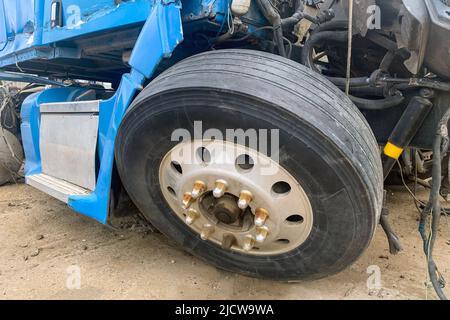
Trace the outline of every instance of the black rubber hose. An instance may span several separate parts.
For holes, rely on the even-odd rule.
[[[341,42],[346,42],[348,39],[348,31],[325,31],[312,34],[310,38],[306,42],[302,50],[301,59],[301,63],[305,65],[318,72],[317,68],[314,65],[312,58],[312,53],[315,45],[324,43],[328,41]]]
[[[366,86],[364,87],[351,87],[350,89],[350,93],[353,94],[369,96],[374,97],[381,97],[379,98],[385,97],[384,92],[385,94],[385,89],[381,87],[376,87]]]
[[[304,12],[303,14],[304,9],[304,5],[302,1],[298,1],[298,0],[296,2],[296,9],[293,15],[287,18],[282,19],[281,22],[281,23],[283,27],[290,26],[294,25],[304,18]]]
[[[405,97],[399,94],[394,96],[381,99],[366,99],[357,97],[350,95],[349,97],[352,101],[359,109],[366,110],[382,110],[392,108],[398,106],[404,102]]]
[[[359,77],[357,78],[351,78],[350,81],[350,86],[353,87],[365,87],[369,85],[370,78],[366,77]],[[347,79],[346,78],[334,77],[327,77],[332,83],[339,87],[345,87]]]
[[[384,72],[388,72],[393,62],[396,57],[396,53],[393,51],[388,51],[381,61],[379,69],[383,71]]]
[[[303,19],[305,19],[311,22],[316,25],[321,25],[319,24],[325,23],[331,20],[335,17],[335,13],[334,10],[330,9],[324,11],[318,16],[312,16],[303,12],[303,6],[299,11],[299,9],[290,17],[282,19],[282,25],[286,27],[295,24],[299,22]]]
[[[348,29],[348,21],[346,20],[332,20],[332,21],[324,23],[318,26],[313,30],[313,34],[316,33],[327,31],[344,31]]]

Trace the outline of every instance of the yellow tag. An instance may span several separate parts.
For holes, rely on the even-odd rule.
[[[389,142],[388,142],[384,149],[384,154],[389,157],[394,159],[398,159],[401,155],[404,149],[397,146]]]

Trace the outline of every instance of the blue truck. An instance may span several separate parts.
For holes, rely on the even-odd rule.
[[[368,247],[379,222],[385,230],[393,253],[400,245],[386,218],[384,179],[399,173],[413,179],[436,172],[433,195],[450,189],[450,184],[440,176],[449,166],[440,156],[430,157],[426,150],[446,154],[445,119],[450,99],[450,5],[447,0],[404,1],[236,0],[0,0],[0,80],[26,83],[21,87],[3,86],[0,96],[0,146],[2,167],[8,175],[17,175],[23,158],[26,183],[68,204],[70,208],[103,224],[109,224],[121,199],[129,198],[149,222],[188,251],[218,267],[251,276],[281,280],[315,279],[336,273],[351,265]],[[392,167],[401,162],[401,171]],[[439,217],[429,214],[435,223]]]

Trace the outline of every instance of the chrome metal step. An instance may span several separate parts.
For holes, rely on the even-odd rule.
[[[86,195],[92,192],[91,191],[70,183],[66,181],[44,174],[39,174],[35,175],[26,177],[26,183],[47,194],[63,202],[68,203],[69,196],[74,195]]]

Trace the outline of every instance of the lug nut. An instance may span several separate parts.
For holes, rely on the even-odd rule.
[[[206,189],[206,185],[205,182],[198,180],[199,181],[195,181],[193,190],[191,193],[192,198],[195,199],[196,199],[203,194],[203,193]]]
[[[245,210],[249,205],[252,200],[253,197],[251,192],[246,190],[244,190],[240,192],[240,198],[239,196],[238,206],[241,210]]]
[[[256,241],[259,243],[261,243],[265,241],[267,237],[269,230],[266,226],[262,226],[264,227],[257,227],[256,230]]]
[[[220,179],[215,182],[215,187],[213,191],[213,196],[216,198],[221,198],[225,193],[228,186],[228,183],[224,180]]]
[[[188,192],[184,194],[182,202],[182,208],[185,210],[187,210],[191,205],[193,203],[195,199],[193,198],[191,193]]]
[[[186,223],[189,225],[193,224],[196,219],[200,216],[198,212],[194,209],[190,208],[192,209],[189,209],[186,215]]]
[[[214,226],[210,224],[205,224],[202,229],[201,234],[201,239],[204,240],[208,240],[211,235],[215,230]]]
[[[255,213],[254,224],[258,227],[263,227],[269,217],[269,214],[267,210],[263,208],[258,208]]]
[[[234,235],[230,234],[227,234],[223,236],[222,244],[222,248],[227,250],[231,249],[232,246],[236,243],[236,239]]]
[[[255,243],[255,239],[253,235],[247,235],[244,239],[243,246],[243,250],[248,251],[252,250],[252,247],[253,249]]]

